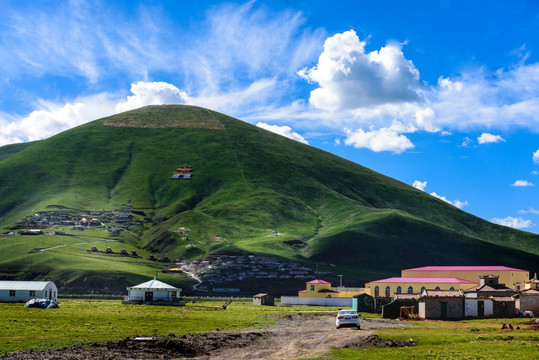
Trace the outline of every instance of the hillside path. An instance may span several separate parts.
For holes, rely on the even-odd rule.
[[[40,251],[41,252],[59,248],[70,246],[75,246],[92,244],[108,242],[115,242],[118,240],[103,240],[101,241],[95,241],[91,243],[87,242],[76,243],[72,244],[68,244],[60,245],[52,247],[46,248],[42,248],[37,251]]]

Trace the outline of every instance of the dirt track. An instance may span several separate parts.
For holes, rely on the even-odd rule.
[[[327,353],[333,348],[387,346],[410,346],[414,343],[383,340],[373,336],[371,330],[405,325],[402,323],[391,321],[368,319],[362,320],[362,329],[345,328],[336,330],[333,315],[293,315],[279,320],[277,324],[261,330],[231,331],[217,331],[205,334],[187,335],[181,337],[151,338],[142,340],[128,339],[117,342],[101,344],[93,344],[85,348],[79,347],[47,351],[22,351],[0,356],[0,359],[154,359],[215,359],[219,360],[248,359],[293,359],[314,357]]]

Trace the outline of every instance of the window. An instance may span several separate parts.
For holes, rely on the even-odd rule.
[[[413,294],[413,287],[411,286],[409,286],[407,290],[408,295],[409,294]]]
[[[379,286],[375,286],[374,291],[374,295],[375,297],[379,297]]]
[[[390,297],[391,296],[390,291],[390,287],[388,286],[386,286],[385,291],[385,295],[386,297]]]
[[[30,290],[29,292],[29,296],[31,297],[35,297],[36,293],[34,290]]]
[[[9,290],[9,296],[11,297],[15,297],[16,295],[16,291],[14,290]]]
[[[436,286],[435,290],[440,290],[440,287],[438,286]]]
[[[454,287],[450,287],[449,291],[450,290],[453,291],[456,289]]]
[[[310,285],[310,291],[315,291],[315,285]]]
[[[422,293],[427,289],[424,287],[425,286],[421,287],[420,293]]]
[[[402,291],[401,286],[398,286],[396,289],[396,294],[401,294]]]

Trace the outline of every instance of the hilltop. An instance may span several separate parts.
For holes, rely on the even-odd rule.
[[[40,246],[39,241],[62,245],[68,238],[55,235],[33,237],[5,236],[0,238],[0,276],[8,278],[49,278],[68,283],[81,283],[96,278],[95,286],[100,286],[111,278],[122,285],[143,279],[163,267],[144,259],[150,254],[171,259],[203,258],[211,254],[256,254],[276,257],[283,261],[300,262],[339,272],[360,282],[398,273],[399,269],[427,265],[486,265],[499,264],[539,271],[539,236],[493,224],[469,214],[408,185],[321,150],[283,137],[217,112],[192,106],[169,105],[145,107],[94,121],[38,142],[0,147],[0,210],[1,226],[6,233],[14,223],[42,211],[61,210],[73,216],[93,212],[138,211],[132,224],[111,239],[120,240],[109,244],[116,253],[122,248],[136,249],[141,259],[109,258],[85,252],[90,247],[74,246],[38,253],[29,251]],[[75,233],[71,243],[111,238],[103,229]],[[192,172],[192,179],[171,179],[173,172],[187,164]],[[168,278],[171,282],[188,283],[185,277]]]

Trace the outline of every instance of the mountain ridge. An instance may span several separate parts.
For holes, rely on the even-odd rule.
[[[151,218],[166,217],[166,221],[143,224],[125,231],[119,239],[121,243],[174,258],[190,258],[222,253],[251,253],[275,256],[292,261],[331,263],[346,274],[365,281],[373,271],[382,275],[393,274],[402,268],[425,265],[490,265],[494,262],[537,271],[539,261],[539,236],[493,224],[467,213],[406,184],[324,151],[283,137],[211,110],[191,106],[168,105],[145,107],[93,121],[44,140],[24,146],[0,148],[0,218],[4,218],[3,227],[52,204],[85,210],[112,210],[124,207],[145,210]],[[177,167],[187,163],[194,169],[192,180],[171,180],[171,175]],[[179,227],[190,227],[190,243],[176,232]],[[271,230],[282,235],[268,237]],[[0,274],[4,272],[0,254]]]

